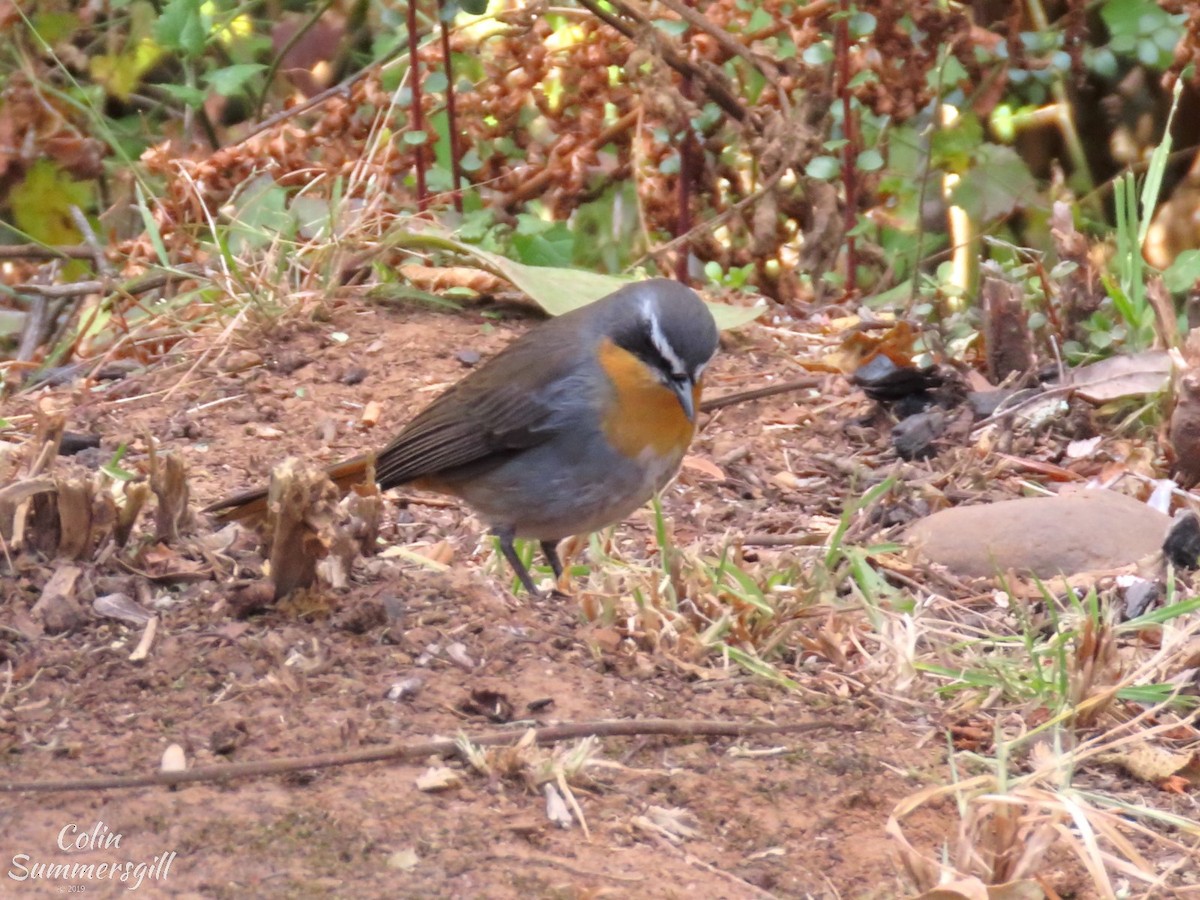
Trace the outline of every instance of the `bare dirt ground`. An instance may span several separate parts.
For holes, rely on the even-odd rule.
[[[215,765],[494,730],[499,727],[461,709],[473,690],[502,694],[525,724],[650,717],[827,722],[809,733],[745,739],[620,738],[601,741],[601,766],[571,784],[590,833],[551,824],[541,790],[497,772],[483,776],[457,762],[377,763],[221,784],[111,791],[6,795],[0,822],[0,859],[11,874],[18,853],[35,862],[147,861],[174,851],[168,876],[141,885],[148,895],[210,898],[309,896],[404,897],[890,898],[909,893],[884,827],[894,803],[923,786],[946,781],[944,722],[812,670],[789,671],[803,688],[795,692],[671,646],[639,647],[610,624],[588,622],[577,599],[532,599],[509,591],[509,579],[468,513],[454,507],[404,500],[389,505],[385,538],[450,561],[448,574],[394,561],[364,564],[351,589],[303,606],[288,603],[243,618],[236,613],[230,575],[206,573],[154,589],[162,627],[146,660],[130,662],[139,631],[99,617],[66,636],[30,636],[25,616],[49,570],[32,559],[4,588],[0,730],[6,781],[154,772],[168,744],[182,744],[190,765]],[[132,448],[122,465],[135,468],[148,433],[187,461],[194,500],[202,504],[263,479],[272,464],[294,453],[331,461],[375,446],[476,357],[501,347],[530,322],[511,307],[500,320],[414,308],[378,309],[347,302],[314,325],[285,325],[207,356],[182,347],[175,361],[83,394],[80,382],[46,390],[41,400],[69,412],[68,428],[103,435],[100,465],[122,441]],[[689,466],[663,500],[678,544],[718,549],[730,534],[796,534],[838,515],[848,495],[867,487],[853,460],[878,434],[848,434],[847,424],[867,407],[839,378],[824,390],[735,406],[711,417],[693,452],[725,472],[718,480],[705,465]],[[812,352],[804,341],[759,325],[728,337],[708,387],[711,396],[801,374],[793,358]],[[616,530],[609,566],[653,558],[653,521],[645,510]],[[4,877],[0,895],[64,894],[75,883],[88,895],[122,895],[130,883],[13,881]],[[955,819],[932,810],[908,822],[910,836],[935,848]],[[64,852],[58,842],[97,828],[121,835],[120,846]],[[458,769],[460,785],[441,792],[419,791],[415,781],[431,764]],[[132,577],[111,566],[87,568],[84,588],[96,593],[119,589]],[[654,806],[670,810],[691,829],[685,838],[644,825]],[[383,405],[379,426],[360,429],[361,408],[372,400]],[[38,393],[14,401],[8,417],[28,413]],[[394,700],[388,689],[407,678],[413,690]],[[1056,887],[1069,897],[1076,876],[1064,872]]]

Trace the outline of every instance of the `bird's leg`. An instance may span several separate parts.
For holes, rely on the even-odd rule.
[[[540,547],[554,574],[556,581],[561,581],[563,574],[563,567],[557,551],[558,541],[540,541]]]
[[[492,533],[499,541],[502,553],[527,591],[533,596],[540,596],[540,592],[535,586],[528,570],[517,554],[513,543],[514,537],[513,528],[492,528]]]
[[[563,566],[557,550],[558,541],[541,541],[540,546],[547,561],[551,567],[555,577],[555,586],[551,594],[558,597],[570,597],[564,588]]]

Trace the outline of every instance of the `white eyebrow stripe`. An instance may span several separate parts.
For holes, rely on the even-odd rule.
[[[686,366],[666,339],[654,309],[647,300],[643,305],[643,311],[650,328],[650,335],[653,345],[671,367],[671,374],[678,375],[687,375],[688,371]]]

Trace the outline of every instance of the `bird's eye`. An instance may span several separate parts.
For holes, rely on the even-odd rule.
[[[687,374],[671,373],[670,378],[675,384],[686,384],[689,380]]]

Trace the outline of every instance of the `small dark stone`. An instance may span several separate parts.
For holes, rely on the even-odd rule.
[[[236,618],[245,619],[270,609],[274,602],[274,592],[273,585],[267,581],[260,580],[231,586],[227,594],[227,598],[231,612]]]
[[[99,447],[101,439],[98,434],[86,434],[69,431],[64,431],[59,447],[59,455],[66,456],[72,456],[86,449]]]
[[[903,420],[892,429],[892,443],[898,454],[904,460],[915,460],[931,458],[938,452],[934,442],[944,431],[947,425],[946,416],[939,410],[935,409],[923,412]]]
[[[481,353],[473,349],[463,349],[456,352],[456,357],[460,363],[467,367],[472,367],[479,363],[482,357]]]
[[[333,617],[332,624],[336,627],[353,634],[363,634],[388,624],[388,616],[384,603],[378,600],[369,599],[356,603],[341,610]]]
[[[983,419],[991,417],[996,411],[1000,404],[1013,394],[1012,390],[1002,390],[979,391],[972,391],[967,394],[966,403],[976,418]]]
[[[78,364],[47,368],[33,372],[26,377],[23,383],[26,388],[36,385],[59,386],[70,384],[80,375],[80,368]]]
[[[512,721],[514,714],[514,708],[512,703],[506,695],[500,692],[487,689],[473,689],[469,696],[459,704],[459,710],[468,715],[474,715],[483,717],[495,723],[502,724]]]
[[[348,386],[353,386],[359,384],[364,381],[368,374],[368,370],[360,366],[352,366],[339,378],[339,382]]]
[[[1155,603],[1162,596],[1161,586],[1155,582],[1138,578],[1125,592],[1124,620],[1132,619],[1141,615]]]
[[[91,373],[92,379],[98,381],[117,381],[122,380],[142,368],[142,365],[134,360],[117,360],[108,362]]]
[[[76,462],[82,466],[91,469],[98,469],[110,461],[113,455],[111,451],[105,449],[100,447],[83,448],[73,454]]]
[[[247,737],[247,729],[244,723],[239,722],[234,724],[221,726],[212,733],[209,743],[210,749],[214,754],[228,756],[234,753],[245,741]]]
[[[1190,570],[1200,568],[1200,520],[1195,513],[1188,511],[1177,517],[1167,534],[1163,544],[1163,553],[1167,560],[1178,568]]]
[[[312,359],[303,353],[291,351],[284,351],[268,364],[268,368],[280,375],[289,375],[310,363]]]

